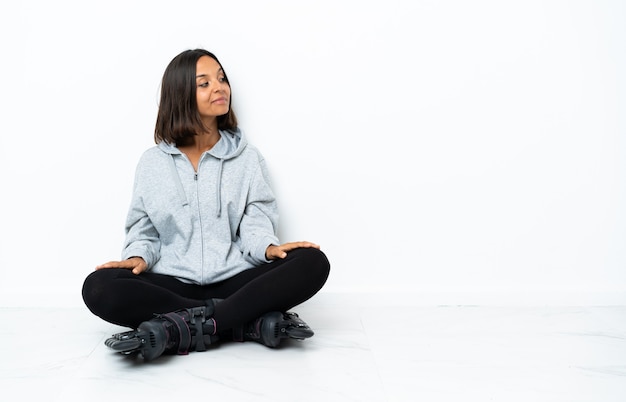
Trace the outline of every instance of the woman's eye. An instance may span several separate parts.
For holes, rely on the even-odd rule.
[[[219,81],[223,83],[226,82],[226,78],[225,77],[221,77],[220,76]]]
[[[206,83],[202,83],[197,86],[204,88],[208,87],[209,83],[208,85],[208,82],[204,82]]]

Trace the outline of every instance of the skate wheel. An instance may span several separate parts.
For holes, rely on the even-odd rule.
[[[106,346],[118,352],[128,352],[139,349],[142,343],[141,339],[137,338],[124,339],[120,339],[110,338],[105,342]]]

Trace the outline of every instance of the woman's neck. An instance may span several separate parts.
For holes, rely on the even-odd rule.
[[[193,143],[188,145],[187,148],[202,152],[211,149],[219,141],[220,137],[219,131],[216,129],[205,133],[197,135],[193,137]]]

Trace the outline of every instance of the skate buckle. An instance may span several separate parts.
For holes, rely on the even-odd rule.
[[[205,308],[203,307],[196,307],[198,308],[193,308],[189,310],[190,319],[190,323],[195,325],[196,323],[196,317],[200,318],[201,323],[204,323],[206,320],[205,312]]]

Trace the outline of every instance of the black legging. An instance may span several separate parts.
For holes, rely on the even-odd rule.
[[[289,252],[286,258],[241,272],[233,277],[217,283],[203,286],[184,283],[170,276],[147,272],[137,275],[126,269],[111,268],[94,271],[85,280],[82,291],[83,299],[88,308],[96,315],[109,322],[119,325],[135,328],[142,322],[153,318],[155,313],[164,313],[204,305],[207,299],[215,298],[224,300],[215,306],[213,317],[220,332],[226,331],[246,323],[270,311],[285,311],[309,299],[320,290],[328,278],[330,265],[324,253],[314,248],[299,248]]]

